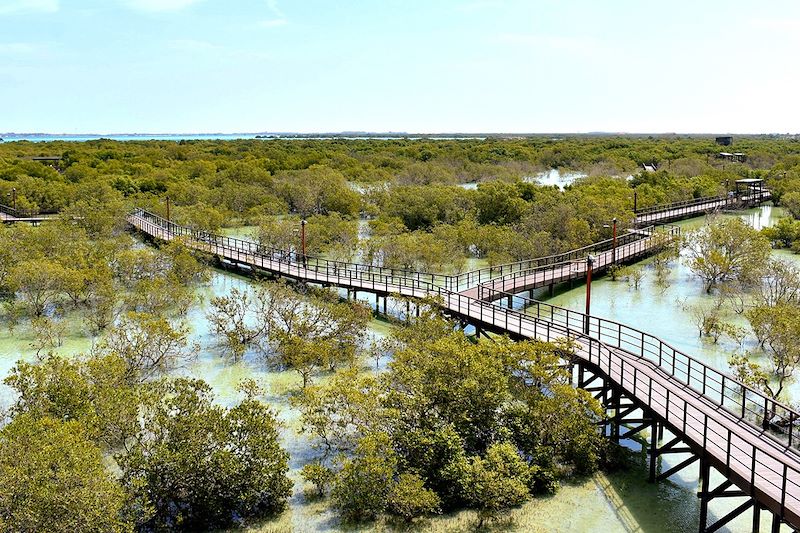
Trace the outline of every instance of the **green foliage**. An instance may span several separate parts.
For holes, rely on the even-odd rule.
[[[461,219],[470,207],[469,193],[460,187],[431,186],[398,186],[391,189],[382,196],[379,201],[381,216],[399,218],[408,230],[430,229],[437,223],[451,224]]]
[[[125,517],[126,495],[105,468],[100,450],[86,435],[82,426],[76,421],[63,422],[56,419],[25,414],[15,417],[13,421],[0,430],[0,529],[7,531],[98,532],[124,532],[133,530],[132,525]]]
[[[51,454],[56,465],[61,463],[64,475],[56,478],[46,475],[45,456],[30,456],[39,463],[19,467],[42,468],[42,480],[51,479],[54,485],[63,482],[62,495],[51,495],[47,486],[37,492],[43,498],[52,498],[53,513],[60,513],[67,502],[72,513],[108,520],[104,512],[126,517],[120,524],[132,523],[145,530],[227,527],[282,511],[292,485],[286,476],[288,455],[278,444],[278,425],[273,412],[254,398],[258,391],[251,383],[241,387],[246,398],[228,410],[215,404],[208,385],[201,381],[181,379],[139,385],[129,381],[127,362],[115,356],[72,361],[50,356],[40,364],[18,363],[5,382],[20,395],[11,411],[13,422],[3,430],[37,424],[35,431],[61,449],[56,452],[41,444],[35,444],[37,453]],[[108,477],[98,447],[114,454],[123,486]],[[96,505],[101,496],[84,497],[82,490],[98,490],[92,483],[109,492],[107,510]],[[76,527],[81,531],[116,531],[130,527]],[[88,454],[90,449],[98,464],[94,467],[83,454],[74,459],[69,453]],[[28,488],[6,484],[17,498]],[[91,482],[82,479],[83,471],[75,473],[68,469],[79,463]],[[121,503],[113,499],[115,493],[124,494]],[[69,427],[69,442],[60,432]],[[106,478],[112,485],[111,489],[101,486]],[[11,452],[3,457],[16,457],[22,452]],[[68,516],[63,525],[76,523]],[[0,434],[0,448],[5,444]]]
[[[234,358],[239,359],[250,347],[261,347],[264,342],[269,342],[272,350],[264,352],[274,362],[297,371],[302,376],[304,388],[315,373],[323,369],[333,370],[339,365],[351,363],[354,359],[356,351],[364,336],[371,311],[361,303],[339,303],[330,293],[323,291],[311,292],[304,295],[283,284],[263,284],[252,296],[243,291],[233,289],[230,295],[212,298],[208,318]]]
[[[439,236],[436,231],[432,233],[420,231],[371,238],[364,245],[365,255],[368,262],[376,266],[422,272],[461,272],[466,258],[457,241]],[[441,232],[442,227],[436,227]]]
[[[786,208],[794,219],[800,219],[800,192],[795,191],[789,192],[780,196],[780,205]]]
[[[790,248],[795,249],[796,245],[800,246],[800,221],[789,217],[782,217],[774,226],[762,228],[761,233],[775,246],[785,248]]]
[[[210,302],[210,309],[206,316],[216,333],[223,341],[226,348],[235,360],[241,359],[248,348],[258,343],[267,332],[270,322],[262,318],[267,314],[270,301],[269,292],[263,289],[259,289],[253,294],[249,291],[233,287],[226,296],[213,297]],[[253,320],[254,313],[260,320]]]
[[[303,389],[301,393],[291,398],[292,404],[301,410],[301,419],[303,431],[309,433],[318,441],[317,445],[323,448],[326,454],[332,452],[348,452],[354,449],[359,439],[372,428],[378,427],[381,419],[377,389],[377,382],[372,375],[360,375],[356,368],[348,368],[336,372],[325,385],[311,385]]]
[[[393,434],[393,443],[396,450],[402,471],[416,474],[424,480],[426,486],[435,492],[440,499],[443,507],[450,510],[464,504],[464,496],[458,485],[460,472],[452,466],[461,463],[465,457],[462,439],[450,426],[437,425],[431,428],[402,425]]]
[[[301,476],[305,481],[313,484],[315,488],[317,497],[323,497],[327,491],[328,487],[335,478],[335,474],[333,470],[323,465],[319,461],[305,464],[301,470]]]
[[[159,249],[131,249],[133,238],[119,232],[121,209],[113,200],[109,205],[94,203],[88,206],[78,203],[75,208],[87,208],[87,217],[97,216],[96,222],[82,217],[80,212],[62,213],[61,218],[36,227],[21,225],[0,228],[0,289],[15,297],[15,307],[29,317],[37,318],[79,310],[92,333],[100,333],[113,323],[123,308],[166,315],[185,312],[195,299],[190,287],[207,280],[207,271],[187,248],[177,243],[171,243]]]
[[[190,206],[179,209],[177,214],[173,217],[173,221],[198,231],[208,232],[213,233],[218,232],[225,222],[225,214],[218,209],[202,202],[197,202]]]
[[[616,216],[623,232],[633,216],[633,191],[640,207],[725,192],[725,181],[777,172],[770,185],[783,205],[797,217],[799,160],[784,140],[742,138],[740,147],[753,163],[718,169],[704,155],[715,148],[709,139],[572,137],[559,140],[532,137],[523,139],[451,140],[216,141],[166,142],[17,143],[0,145],[0,197],[17,188],[19,207],[61,211],[61,219],[35,227],[0,227],[0,292],[7,296],[8,317],[33,316],[39,353],[57,350],[61,333],[51,313],[81,308],[93,333],[111,329],[97,356],[75,362],[47,356],[37,365],[19,363],[6,382],[20,395],[11,412],[15,420],[0,433],[0,446],[14,448],[5,435],[14,426],[56,424],[46,430],[54,442],[79,440],[80,462],[92,476],[91,484],[71,483],[66,490],[110,491],[104,507],[83,505],[89,499],[25,502],[44,516],[68,506],[70,513],[100,521],[97,530],[126,529],[122,516],[134,516],[140,529],[226,527],[281,510],[287,497],[286,456],[278,447],[275,417],[248,393],[244,402],[228,410],[213,404],[206,386],[196,382],[153,382],[153,378],[185,361],[192,353],[185,328],[173,320],[193,305],[192,286],[208,279],[199,258],[179,243],[132,250],[123,215],[135,204],[164,214],[164,196],[171,197],[173,219],[204,232],[235,224],[261,225],[261,244],[299,249],[298,221],[307,218],[308,252],[346,261],[356,251],[358,215],[374,216],[362,254],[372,264],[419,270],[459,272],[469,255],[495,264],[561,252],[611,235],[605,226]],[[486,518],[536,493],[554,490],[561,476],[594,470],[607,451],[594,425],[602,415],[592,397],[573,389],[557,363],[570,347],[533,343],[469,344],[422,301],[423,313],[383,346],[395,356],[384,375],[365,377],[351,367],[370,312],[362,306],[341,304],[321,292],[301,297],[274,286],[250,301],[238,301],[236,292],[212,302],[215,330],[235,358],[270,341],[269,362],[299,371],[306,388],[291,399],[302,410],[302,424],[327,453],[350,452],[334,484],[334,498],[345,516],[358,519],[388,511],[409,520],[440,507],[450,509],[470,503]],[[785,220],[759,238],[740,228],[704,229],[691,239],[693,265],[709,286],[724,283],[751,290],[756,303],[745,314],[771,357],[764,366],[745,360],[732,362],[746,381],[778,397],[796,367],[796,276],[787,269],[764,270],[767,242],[800,248],[796,221]],[[116,452],[129,499],[122,514],[117,488],[106,486],[107,470],[95,465],[97,448]],[[577,169],[590,175],[561,190],[523,180],[545,168]],[[714,316],[703,316],[699,328],[716,339],[725,334],[740,340],[742,332]],[[57,170],[26,159],[44,149],[65,155]],[[322,493],[331,471],[313,463],[306,472]],[[10,484],[26,477],[12,472],[26,460],[19,448],[10,453]],[[313,375],[342,368],[324,386],[311,383]],[[622,179],[645,163],[659,163],[659,170]],[[42,523],[4,523],[5,529],[42,529]],[[93,530],[92,524],[64,521],[72,530]],[[29,460],[46,470],[48,457],[36,455]],[[454,183],[479,182],[476,191],[455,187]],[[0,519],[22,520],[22,513],[7,511]],[[52,449],[55,459],[70,451]],[[656,260],[657,272],[669,262]],[[59,493],[49,485],[45,497]]]
[[[168,528],[189,531],[228,527],[283,511],[292,486],[286,475],[288,454],[279,447],[278,424],[272,411],[250,395],[229,410],[213,404],[209,386],[201,381],[179,379],[159,384],[151,402],[143,412],[143,431],[138,434],[126,453],[117,457],[123,472],[122,484],[130,490],[140,490],[146,504],[137,518],[145,528],[161,529]]]
[[[175,326],[165,318],[144,313],[132,312],[126,314],[98,345],[98,353],[115,355],[125,362],[127,379],[132,382],[142,382],[161,374],[194,357],[199,348],[197,345],[189,346],[189,329],[184,325]]]
[[[69,271],[54,261],[44,259],[24,261],[18,264],[9,272],[8,283],[11,290],[17,292],[22,302],[26,307],[31,316],[39,317],[43,315],[49,306],[53,304],[64,291]]]
[[[390,513],[401,517],[407,522],[411,522],[415,518],[434,513],[438,511],[440,501],[436,493],[426,488],[422,479],[414,474],[405,473],[400,475],[398,479],[392,486],[388,496],[388,509]]]
[[[208,281],[209,273],[206,267],[198,261],[191,249],[183,244],[180,240],[172,240],[161,248],[166,256],[169,263],[169,269],[167,275],[172,282],[177,285],[186,286],[196,283]]]
[[[396,467],[396,458],[392,450],[388,435],[381,433],[367,434],[359,441],[352,458],[344,460],[332,491],[333,504],[346,520],[357,521],[376,517],[386,509]]]
[[[767,262],[770,252],[770,246],[766,238],[739,218],[728,218],[714,221],[689,235],[687,239],[690,260],[689,266],[704,282],[708,291],[718,283],[734,280],[743,283],[751,283],[758,279],[760,271]]]
[[[391,470],[394,481],[405,475],[415,476],[404,481],[402,510],[392,511],[408,519],[423,512],[422,502],[431,504],[427,491],[436,496],[438,506],[448,510],[471,504],[481,509],[483,518],[526,499],[530,493],[555,491],[559,475],[571,472],[588,473],[597,468],[606,449],[596,424],[603,416],[599,404],[586,392],[573,389],[568,376],[559,366],[560,354],[569,354],[571,346],[532,342],[515,343],[502,338],[493,343],[471,343],[432,316],[399,330],[399,337],[387,343],[395,354],[386,371],[378,375],[360,375],[355,368],[337,372],[326,384],[309,386],[291,400],[302,412],[303,431],[310,433],[326,454],[334,451],[355,452],[365,463],[347,462],[336,482],[342,513],[353,520],[376,516],[392,505],[391,485],[367,496],[352,486],[372,487]],[[367,450],[380,449],[392,464],[388,466],[359,447],[367,441]],[[354,464],[381,473],[357,479]],[[355,501],[365,505],[368,512],[361,514]],[[417,512],[406,508],[413,504],[421,506]]]
[[[644,278],[644,271],[641,266],[629,265],[630,266],[619,267],[615,274],[616,277],[622,279],[627,280],[628,284],[635,290],[638,290]]]
[[[480,184],[475,195],[475,205],[477,212],[477,218],[480,224],[493,224],[504,225],[516,223],[529,208],[528,204],[521,196],[519,188],[513,183],[495,181]]]
[[[115,356],[89,359],[85,361],[70,361],[60,357],[50,356],[38,364],[18,362],[4,382],[19,395],[11,411],[14,417],[26,415],[38,418],[51,418],[59,420],[80,422],[91,439],[110,449],[120,445],[137,430],[138,400],[137,392],[129,386],[126,375],[126,366],[123,360]]]
[[[760,305],[746,309],[745,314],[760,344],[765,347],[768,355],[768,364],[752,363],[747,355],[731,359],[731,365],[741,379],[774,398],[780,398],[786,387],[795,380],[794,373],[800,364],[800,345],[796,342],[800,335],[800,307],[784,303],[773,305]]]
[[[385,374],[387,390],[386,405],[401,414],[411,426],[424,426],[424,419],[431,418],[452,426],[456,433],[461,437],[468,452],[472,453],[484,450],[501,429],[499,417],[500,408],[510,399],[507,368],[503,359],[497,355],[499,351],[493,345],[471,344],[463,334],[454,334],[419,346],[410,346],[396,353],[393,360],[389,365],[391,371]]]
[[[472,456],[463,467],[463,476],[461,480],[466,501],[478,511],[480,521],[478,527],[481,527],[486,519],[494,518],[501,512],[524,503],[529,496],[528,486],[530,479],[530,470],[528,465],[519,455],[514,446],[504,442],[498,442],[489,447],[484,458]]]

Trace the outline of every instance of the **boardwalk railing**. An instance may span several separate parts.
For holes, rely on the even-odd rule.
[[[734,208],[743,204],[760,203],[772,197],[768,189],[763,190],[732,192],[724,196],[713,196],[698,198],[666,204],[660,204],[635,211],[636,218],[645,222],[654,220],[680,218],[687,215],[711,209],[719,209]]]
[[[566,337],[576,340],[578,356],[598,367],[612,380],[652,409],[690,440],[718,459],[728,475],[753,487],[752,493],[768,497],[775,511],[796,525],[800,519],[800,472],[797,455],[784,453],[799,444],[795,424],[800,418],[797,412],[674,348],[656,337],[626,325],[507,293],[501,294],[523,304],[523,311],[503,307],[453,291],[427,278],[427,274],[416,277],[398,276],[394,270],[325,260],[310,261],[292,252],[265,248],[251,242],[212,235],[172,224],[138,209],[130,218],[132,224],[152,236],[169,240],[180,235],[188,238],[187,244],[201,251],[216,253],[225,258],[313,282],[336,284],[362,290],[419,297],[436,296],[444,309],[502,332],[522,337],[549,340]],[[492,291],[491,287],[481,287],[481,291]]]
[[[581,331],[607,345],[624,350],[655,363],[660,369],[739,418],[764,428],[770,436],[796,451],[800,442],[800,413],[793,409],[688,355],[655,336],[624,324],[506,292],[495,290],[489,283],[479,286],[479,299],[486,301],[512,298],[512,302],[530,316],[556,324],[573,331]]]
[[[488,267],[456,275],[451,277],[451,283],[447,288],[457,291],[461,291],[491,280],[532,271],[548,266],[558,267],[562,265],[572,264],[575,260],[585,260],[589,254],[599,254],[613,249],[614,239],[607,239],[580,248],[561,253],[538,258]],[[634,230],[619,236],[616,240],[616,245],[618,249],[631,243],[645,243],[655,233],[655,225],[650,227]]]
[[[585,258],[587,254],[611,250],[614,240],[609,239],[574,250],[541,258],[489,267],[456,275],[437,274],[363,264],[330,260],[310,255],[303,256],[298,251],[271,248],[251,241],[204,232],[176,224],[148,211],[137,208],[133,214],[154,227],[159,227],[169,231],[171,235],[178,237],[188,237],[214,247],[214,254],[225,248],[265,256],[277,261],[288,259],[304,263],[308,269],[318,273],[329,272],[333,274],[339,271],[355,271],[360,273],[397,278],[403,277],[420,281],[457,292],[473,287],[478,284],[509,273],[526,271],[548,265],[555,265],[579,258]],[[632,231],[617,238],[617,248],[632,242],[643,242],[653,234],[653,227]]]
[[[739,197],[735,193],[731,196],[726,195],[722,196],[710,196],[663,204],[659,204],[645,208],[637,209],[634,215],[645,215],[655,213],[659,213],[684,208],[697,206],[703,204],[708,204],[716,202],[735,203],[739,202]]]
[[[401,280],[405,287],[418,287],[425,291],[429,287],[446,287],[451,284],[449,275],[424,273],[364,264],[331,260],[310,255],[304,256],[296,250],[277,249],[246,240],[214,234],[178,225],[150,212],[136,208],[132,214],[140,219],[144,225],[141,229],[150,234],[163,238],[191,238],[206,252],[240,261],[258,257],[264,261],[291,267],[292,275],[302,271],[308,271],[320,277],[328,276],[332,278],[345,277],[354,280],[368,281]],[[224,255],[231,252],[232,256]]]
[[[37,215],[38,213],[31,210],[15,209],[12,207],[6,205],[0,204],[0,212],[11,217],[16,218],[30,218]]]
[[[498,293],[512,287],[520,287],[518,291],[585,277],[587,268],[587,257],[590,253],[585,249],[579,249],[580,254],[571,254],[574,259],[554,264],[545,264],[496,276],[486,281],[480,281],[480,287],[492,290],[483,294],[494,299],[501,297]],[[592,268],[596,271],[602,271],[614,264],[619,264],[636,257],[640,257],[663,247],[680,236],[680,227],[664,225],[662,226],[652,226],[642,229],[643,237],[639,239],[630,239],[622,244],[618,241],[616,248],[616,254],[612,253],[612,248],[604,246],[594,249],[595,261]]]
[[[59,212],[52,210],[47,210],[43,211],[39,209],[34,210],[14,208],[0,203],[0,213],[7,215],[7,216],[19,219],[42,218],[50,218],[56,216]]]
[[[800,505],[800,469],[790,466],[781,449],[767,446],[759,447],[748,439],[748,433],[739,423],[725,428],[714,406],[723,407],[726,413],[752,427],[752,419],[747,418],[749,401],[763,396],[729,377],[674,349],[657,339],[635,329],[592,317],[588,334],[580,331],[585,322],[585,315],[545,304],[552,315],[527,314],[494,305],[490,314],[485,302],[472,317],[506,332],[548,341],[566,337],[577,341],[577,355],[593,364],[629,394],[647,405],[694,443],[716,457],[727,472],[770,498],[776,505],[775,512],[797,524]],[[706,398],[709,405],[692,401],[690,394],[684,394],[683,385]],[[651,363],[655,373],[643,372],[642,359]],[[766,408],[783,407],[797,421],[797,413],[774,402]],[[713,398],[712,383],[719,384],[720,398]],[[670,387],[670,376],[682,386],[676,391]],[[658,355],[650,345],[654,340],[663,352]],[[456,309],[461,312],[463,295],[459,294]],[[595,337],[602,328],[603,338],[612,340],[612,344]],[[616,335],[609,332],[608,327],[613,325],[619,328]],[[710,387],[697,390],[699,379]],[[735,410],[727,399],[736,402]],[[683,367],[683,373],[674,371]],[[787,506],[793,510],[787,514]]]

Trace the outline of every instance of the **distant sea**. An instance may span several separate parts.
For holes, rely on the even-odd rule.
[[[109,139],[121,141],[168,140],[178,141],[181,140],[222,140],[247,139],[254,138],[256,134],[78,134],[74,135],[68,134],[17,134],[9,133],[7,134],[0,134],[0,136],[5,142],[22,141],[40,142],[53,141],[67,141],[82,142],[101,139]]]
[[[382,140],[434,138],[444,140],[484,139],[484,136],[433,135],[379,134],[298,134],[288,133],[284,134],[276,133],[241,133],[225,134],[221,133],[203,134],[50,134],[7,133],[0,134],[0,138],[5,142],[24,141],[37,142],[60,141],[82,142],[103,139],[109,139],[119,141],[138,141],[161,140],[171,141],[192,140],[228,140],[251,139],[259,138],[265,140],[275,139],[292,140],[323,139],[369,139]]]

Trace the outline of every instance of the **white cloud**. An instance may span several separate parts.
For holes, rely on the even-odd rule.
[[[749,20],[750,23],[753,27],[761,29],[783,31],[791,32],[795,34],[800,31],[800,18],[754,18]]]
[[[222,49],[222,48],[214,44],[204,41],[189,39],[178,39],[169,41],[169,47],[175,50],[190,52],[201,52],[218,51]]]
[[[213,43],[206,41],[190,39],[176,39],[166,42],[169,48],[179,53],[194,54],[203,54],[206,59],[211,60],[217,60],[229,62],[237,60],[246,61],[260,61],[273,59],[272,54],[250,49],[239,49]]]
[[[287,25],[288,21],[279,7],[278,8],[277,0],[266,0],[266,3],[269,10],[274,16],[273,18],[260,21],[258,25],[265,28],[272,28]]]
[[[288,20],[282,18],[274,19],[259,21],[259,26],[269,28],[283,26],[288,24]]]
[[[279,8],[277,4],[277,0],[266,0],[267,5],[269,9],[277,18],[281,19],[286,18],[282,12]]]
[[[0,15],[5,15],[21,13],[53,13],[59,11],[59,0],[3,0],[0,3]]]
[[[201,0],[124,0],[124,3],[129,7],[136,10],[150,12],[165,12],[178,11],[189,7],[199,2]]]
[[[0,43],[0,55],[16,55],[29,54],[36,51],[37,47],[35,45],[28,43],[20,43]]]

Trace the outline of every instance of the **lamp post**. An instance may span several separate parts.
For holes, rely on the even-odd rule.
[[[613,225],[612,234],[612,264],[616,264],[616,260],[617,238],[617,219],[615,216],[612,220],[612,227]]]
[[[604,224],[602,228],[608,228],[612,229],[612,258],[611,263],[612,265],[616,263],[617,234],[617,219],[615,216],[612,220],[612,225]]]
[[[12,188],[12,207],[15,212],[16,212],[17,208],[17,195],[16,188]]]
[[[301,222],[301,246],[302,260],[304,267],[306,264],[306,244],[305,229],[307,222],[304,218]]]
[[[637,193],[636,189],[634,189],[633,193],[634,207],[633,205],[634,214],[637,210],[637,206],[638,202]]]
[[[171,218],[170,217],[170,199],[168,195],[166,198],[166,218],[167,222],[170,222]]]
[[[585,316],[584,332],[588,335],[589,331],[590,310],[591,304],[591,279],[593,266],[596,260],[594,256],[588,254],[586,261],[587,268],[586,281],[586,293]]]

